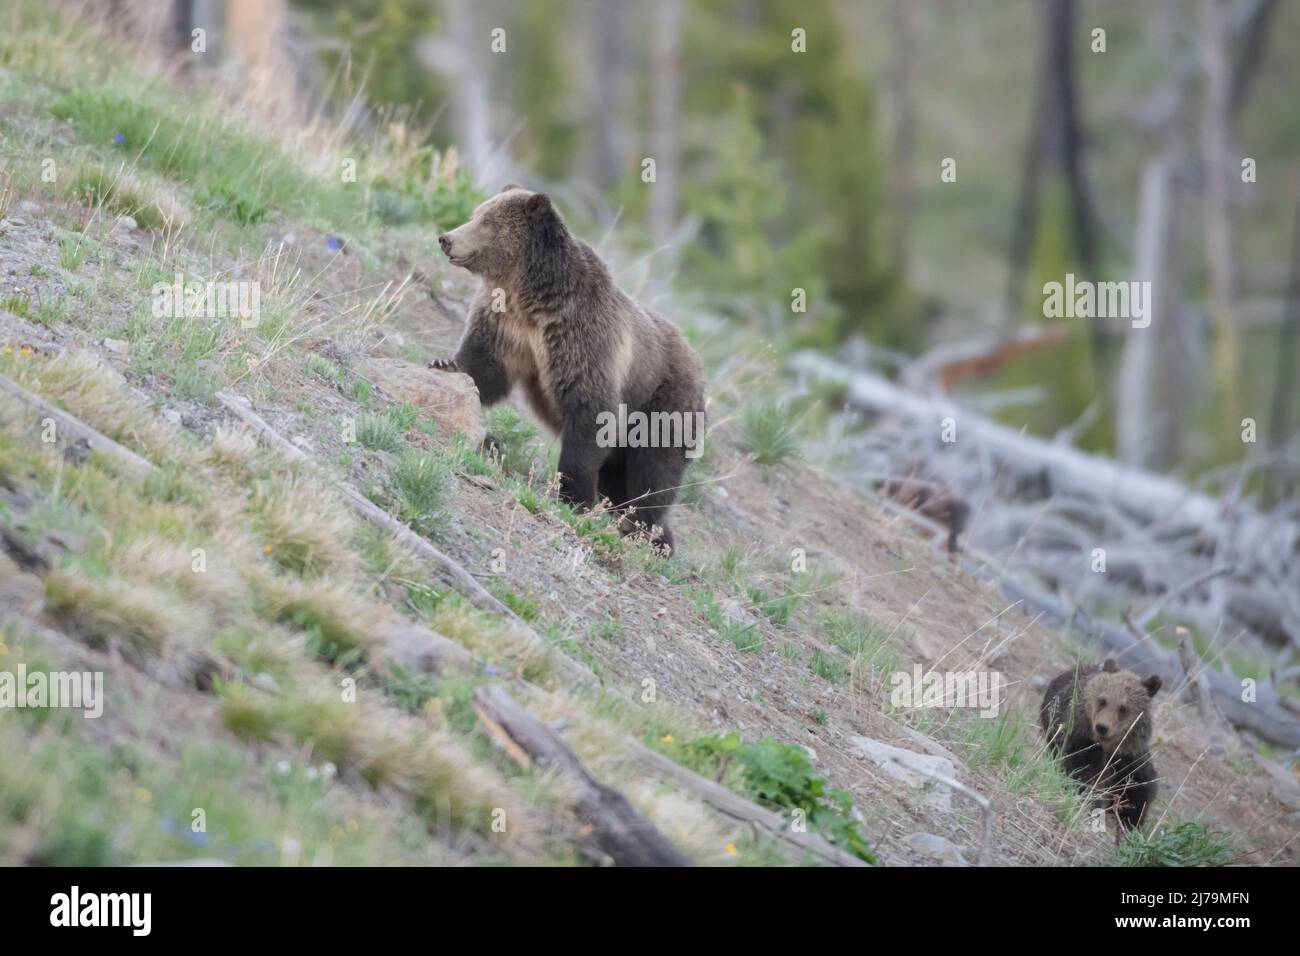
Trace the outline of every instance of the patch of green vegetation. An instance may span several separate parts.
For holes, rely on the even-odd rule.
[[[1122,866],[1147,867],[1218,867],[1231,865],[1235,855],[1226,835],[1212,830],[1198,822],[1188,821],[1171,826],[1163,825],[1151,830],[1145,829],[1133,831],[1115,850],[1115,862]]]
[[[781,744],[768,737],[750,745],[734,749],[736,761],[743,769],[741,791],[761,803],[788,811],[826,839],[865,861],[874,864],[876,859],[858,821],[852,817],[853,802],[851,794],[845,790],[827,787],[825,779],[815,776],[810,758],[801,746]]]
[[[204,404],[214,404],[219,385],[195,363],[189,363],[180,366],[175,373],[172,394],[181,399],[200,402]]]
[[[739,445],[761,465],[774,466],[786,462],[798,455],[801,445],[797,420],[787,405],[770,399],[758,399],[746,405],[741,413]]]
[[[91,163],[80,167],[71,186],[74,199],[82,204],[102,207],[118,215],[129,216],[143,229],[160,229],[167,225],[170,217],[159,202],[145,192],[145,187],[121,170],[114,172],[103,166]]]
[[[59,255],[60,267],[70,273],[76,272],[85,260],[89,251],[89,241],[83,236],[65,236],[60,240],[59,249]]]
[[[527,476],[532,475],[536,468],[536,453],[535,444],[538,434],[536,426],[517,410],[507,406],[498,406],[489,410],[487,417],[487,429],[493,441],[493,451],[498,455],[502,467],[505,471]]]
[[[401,455],[392,475],[392,484],[398,500],[400,517],[419,533],[435,537],[445,532],[449,517],[448,506],[452,483],[451,469],[446,459],[434,453],[410,450]]]
[[[834,684],[840,684],[848,681],[849,675],[847,666],[839,658],[817,650],[813,655],[810,664],[812,671],[819,676]]]
[[[525,621],[535,621],[540,615],[540,605],[534,600],[523,597],[512,591],[506,591],[501,598],[504,604]]]
[[[344,372],[339,365],[315,353],[308,353],[304,361],[304,369],[307,374],[323,377],[336,382],[342,382]]]
[[[113,146],[177,180],[194,186],[201,202],[244,224],[257,219],[270,204],[299,215],[323,217],[343,221],[348,213],[357,214],[360,197],[354,200],[341,188],[316,181],[282,153],[272,140],[252,136],[237,125],[169,107],[152,105],[142,98],[122,96],[113,91],[76,89],[56,100],[51,111],[61,119],[71,120],[85,139],[104,148]]]
[[[590,628],[592,636],[609,642],[621,647],[625,645],[627,638],[625,626],[621,620],[611,617],[607,617]]]
[[[760,587],[750,587],[747,591],[747,595],[756,608],[778,626],[784,627],[789,625],[792,613],[804,595],[788,591],[779,597],[772,597]]]
[[[265,221],[270,216],[270,210],[258,197],[244,191],[244,185],[230,182],[221,182],[198,191],[196,198],[200,204],[217,215],[245,226],[252,225]]]
[[[358,442],[368,449],[395,453],[401,451],[405,446],[402,432],[388,415],[369,412],[363,412],[357,417],[355,434]]]
[[[30,301],[26,295],[15,292],[7,295],[0,301],[0,310],[6,310],[14,315],[29,321],[34,319]]]

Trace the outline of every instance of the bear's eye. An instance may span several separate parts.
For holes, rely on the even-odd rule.
[[[1128,714],[1128,707],[1125,705],[1121,705],[1119,708],[1119,714],[1122,716]]]
[[[1098,702],[1098,706],[1102,707],[1106,707],[1106,700],[1103,696],[1103,698],[1099,698]]]

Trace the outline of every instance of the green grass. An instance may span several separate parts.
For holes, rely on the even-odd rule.
[[[751,402],[744,407],[741,413],[739,442],[741,449],[751,455],[757,463],[766,466],[775,466],[786,462],[798,456],[801,444],[796,420],[788,405],[769,399],[760,399]]]
[[[495,450],[505,471],[528,476],[535,470],[537,457],[535,445],[538,434],[536,426],[517,409],[498,405],[487,412],[487,429],[494,442]]]
[[[59,255],[60,267],[70,273],[77,271],[85,260],[89,251],[89,240],[79,235],[77,236],[65,236],[60,240],[59,249]]]
[[[1174,825],[1163,825],[1154,829],[1148,828],[1131,832],[1125,841],[1115,849],[1115,862],[1122,866],[1147,867],[1217,867],[1228,866],[1234,862],[1234,853],[1225,835],[1211,830],[1201,823],[1188,821]]]
[[[405,446],[403,433],[388,415],[369,412],[364,412],[358,416],[356,423],[356,437],[358,442],[368,449],[395,453],[401,451]]]
[[[422,534],[438,536],[445,531],[449,518],[448,507],[452,483],[452,471],[445,457],[434,453],[409,450],[401,455],[392,475],[392,484],[398,500],[401,517]]]
[[[148,192],[146,187],[135,178],[120,170],[115,171],[99,164],[91,163],[82,166],[77,170],[71,186],[74,201],[84,206],[101,206],[113,213],[133,218],[139,227],[147,229],[162,229],[174,218],[175,213]]]

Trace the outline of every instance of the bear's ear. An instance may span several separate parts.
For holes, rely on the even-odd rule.
[[[535,193],[524,200],[524,212],[530,217],[540,217],[552,212],[554,208],[548,196],[543,193]]]
[[[1162,678],[1158,675],[1153,675],[1141,683],[1147,691],[1149,697],[1154,697],[1162,686]]]
[[[1119,672],[1120,668],[1116,661],[1112,658],[1108,658],[1104,661],[1102,669],[1108,673],[1114,673]]]
[[[525,188],[520,184],[512,181],[507,183],[501,187],[498,194],[504,193],[513,190]]]

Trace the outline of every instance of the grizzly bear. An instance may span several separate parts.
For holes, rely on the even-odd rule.
[[[1131,671],[1121,669],[1113,659],[1108,659],[1100,666],[1076,667],[1057,676],[1046,689],[1040,712],[1043,734],[1054,753],[1063,759],[1064,769],[1079,782],[1081,791],[1092,789],[1106,798],[1096,805],[1113,807],[1124,830],[1140,827],[1157,793],[1158,777],[1149,750],[1153,728],[1152,699],[1163,683],[1158,675],[1143,680]]]
[[[673,323],[623,294],[592,247],[573,236],[548,196],[511,183],[477,208],[468,222],[438,238],[447,259],[483,280],[469,311],[466,330],[453,360],[432,362],[430,367],[467,373],[474,379],[483,406],[502,401],[518,383],[536,416],[560,436],[559,493],[563,501],[582,509],[606,498],[622,518],[623,531],[642,530],[659,549],[671,553],[675,541],[667,519],[689,458],[699,455],[704,421],[703,377],[697,357]],[[610,421],[651,423],[649,439],[644,426],[610,441]],[[673,436],[655,432],[655,424],[678,427]]]

